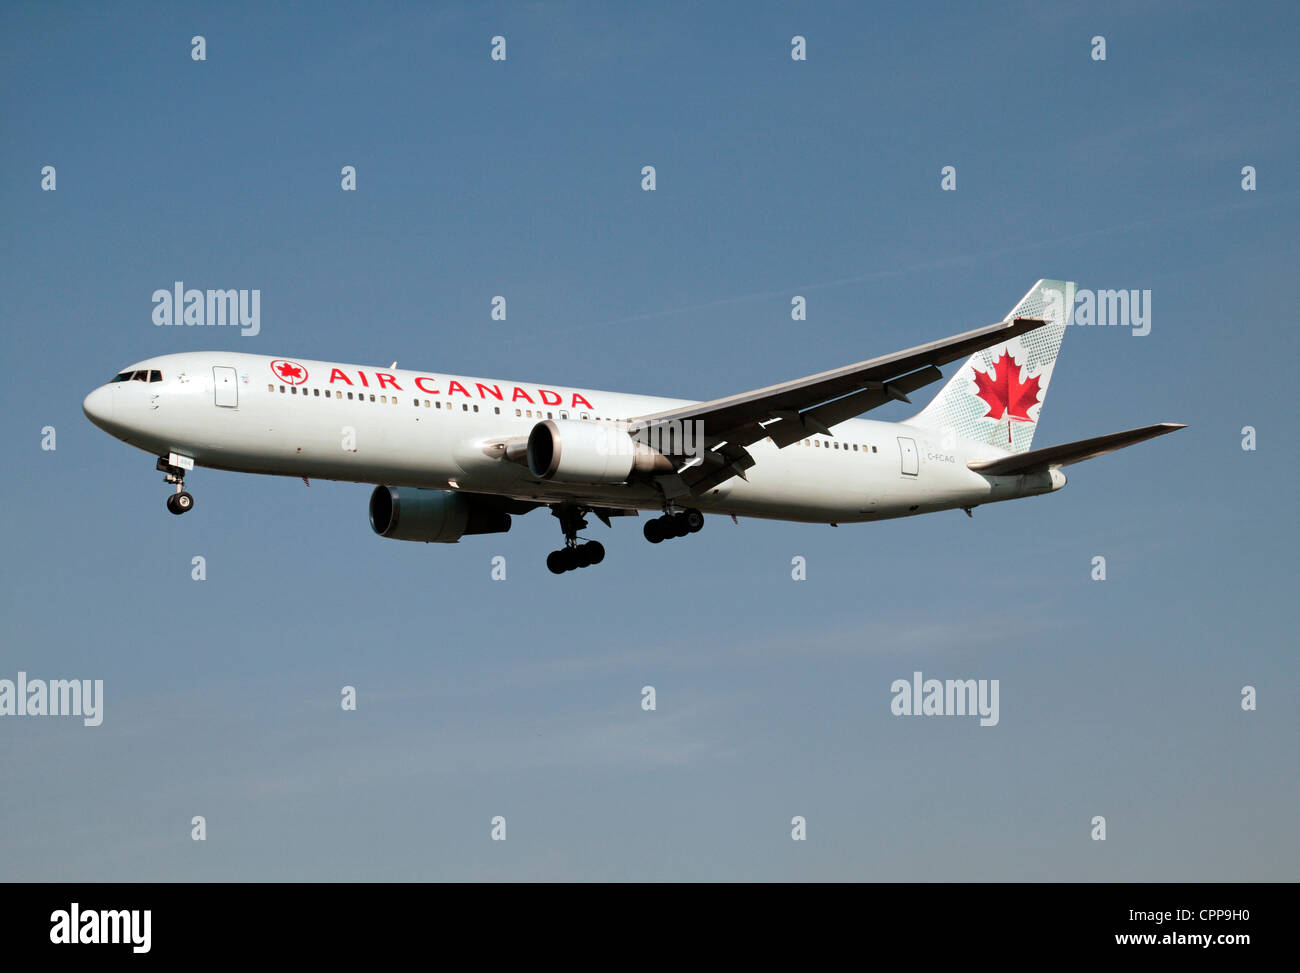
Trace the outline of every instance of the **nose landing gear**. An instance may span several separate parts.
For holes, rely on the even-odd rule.
[[[170,512],[177,515],[182,514],[193,508],[193,498],[191,494],[183,490],[181,490],[168,498],[166,502],[167,507]]]
[[[177,485],[175,493],[167,498],[166,505],[168,510],[175,515],[183,514],[192,509],[195,500],[190,493],[186,491],[184,482],[185,468],[174,465],[165,457],[160,457],[157,462],[156,469],[165,473],[164,482]]]

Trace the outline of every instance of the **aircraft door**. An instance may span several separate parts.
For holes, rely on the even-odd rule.
[[[238,401],[237,380],[235,367],[217,366],[213,368],[215,398],[215,404],[220,407],[237,408]]]
[[[917,476],[919,471],[917,447],[914,440],[910,438],[898,437],[898,443],[900,448],[901,462],[901,475],[913,477]]]

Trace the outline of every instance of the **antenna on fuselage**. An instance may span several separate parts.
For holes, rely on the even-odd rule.
[[[392,369],[395,369],[397,364],[396,360],[389,366],[391,370]]]

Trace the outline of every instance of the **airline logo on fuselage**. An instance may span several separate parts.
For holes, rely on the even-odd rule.
[[[295,362],[282,360],[271,361],[271,369],[280,381],[293,385],[303,384],[307,379],[308,375],[306,368]]]
[[[440,380],[431,376],[419,375],[409,381],[415,390],[433,396],[448,396],[459,395],[469,398],[489,399],[504,402],[593,409],[592,404],[579,392],[569,392],[570,401],[566,403],[562,394],[553,390],[537,387],[503,386],[499,384],[448,379],[445,384]],[[365,370],[356,370],[351,375],[342,368],[332,367],[326,384],[356,388],[390,389],[398,391],[407,391],[391,373],[375,372],[368,376]],[[295,361],[275,360],[269,364],[278,381],[297,386],[307,381],[308,369]]]

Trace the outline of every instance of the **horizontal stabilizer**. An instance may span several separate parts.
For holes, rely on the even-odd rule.
[[[991,460],[973,461],[968,464],[969,469],[987,475],[1012,475],[1047,470],[1087,460],[1186,427],[1177,423],[1159,423],[1153,425],[1045,448],[1025,452]]]

